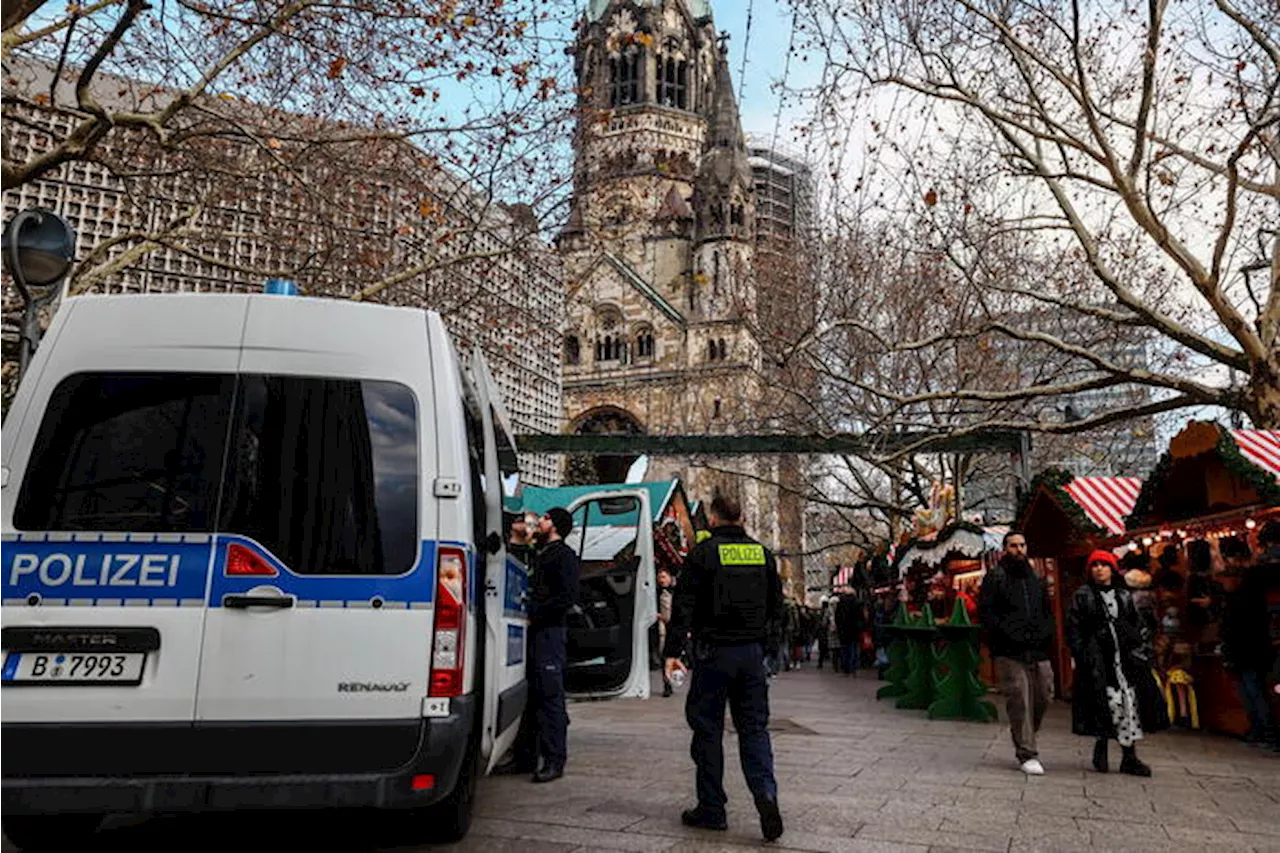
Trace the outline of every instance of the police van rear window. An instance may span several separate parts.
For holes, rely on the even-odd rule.
[[[15,510],[14,525],[21,530],[131,532],[228,532],[256,539],[295,572],[307,574],[400,574],[412,569],[418,554],[419,461],[415,399],[408,387],[388,382],[282,376],[175,374],[84,374],[66,378],[55,390],[40,429]]]
[[[408,387],[389,382],[267,376],[243,376],[220,529],[253,537],[296,572],[312,574],[401,574],[414,567],[418,550],[418,464],[417,425],[414,397]]]
[[[40,428],[13,517],[18,529],[67,531],[208,532],[213,527],[222,457],[235,379],[225,375],[121,375],[83,374],[64,379],[54,390]]]

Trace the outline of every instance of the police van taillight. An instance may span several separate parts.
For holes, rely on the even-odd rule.
[[[430,679],[428,695],[432,697],[446,697],[459,696],[462,692],[464,659],[463,648],[466,602],[466,555],[463,549],[442,546],[438,557],[436,598]]]

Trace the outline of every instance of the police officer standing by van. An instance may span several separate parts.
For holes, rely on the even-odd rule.
[[[567,733],[568,719],[565,696],[564,676],[567,665],[567,614],[578,603],[580,567],[578,556],[563,540],[573,529],[572,515],[562,507],[551,508],[539,521],[535,536],[540,544],[529,603],[530,626],[528,651],[531,665],[530,701],[537,733],[537,752],[543,764],[533,773],[533,782],[544,783],[563,777],[567,754]]]
[[[737,730],[742,768],[756,805],[764,838],[770,842],[783,835],[783,824],[778,805],[771,744],[767,728],[769,708],[764,656],[770,627],[781,619],[782,590],[773,553],[745,533],[739,501],[717,492],[710,505],[711,536],[696,545],[686,559],[676,591],[664,654],[666,676],[687,670],[681,659],[688,636],[693,638],[693,672],[686,703],[686,718],[692,730],[691,754],[696,765],[697,807],[681,813],[684,825],[715,830],[727,830],[723,743],[724,714],[727,701]]]

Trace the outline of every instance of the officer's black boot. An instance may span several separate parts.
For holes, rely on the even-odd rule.
[[[554,781],[563,777],[564,773],[564,766],[548,763],[546,763],[532,775],[532,781],[535,783],[546,783]]]
[[[684,811],[681,815],[681,820],[684,825],[697,828],[720,831],[727,830],[727,818],[723,812],[713,812],[700,806]]]
[[[776,800],[761,799],[756,801],[756,806],[759,814],[762,833],[765,840],[771,842],[782,836],[784,829],[781,814]]]

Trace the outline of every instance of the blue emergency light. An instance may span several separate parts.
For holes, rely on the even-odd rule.
[[[289,279],[277,278],[271,278],[266,281],[264,288],[264,293],[271,295],[279,295],[294,296],[298,295],[298,288],[296,282]]]

